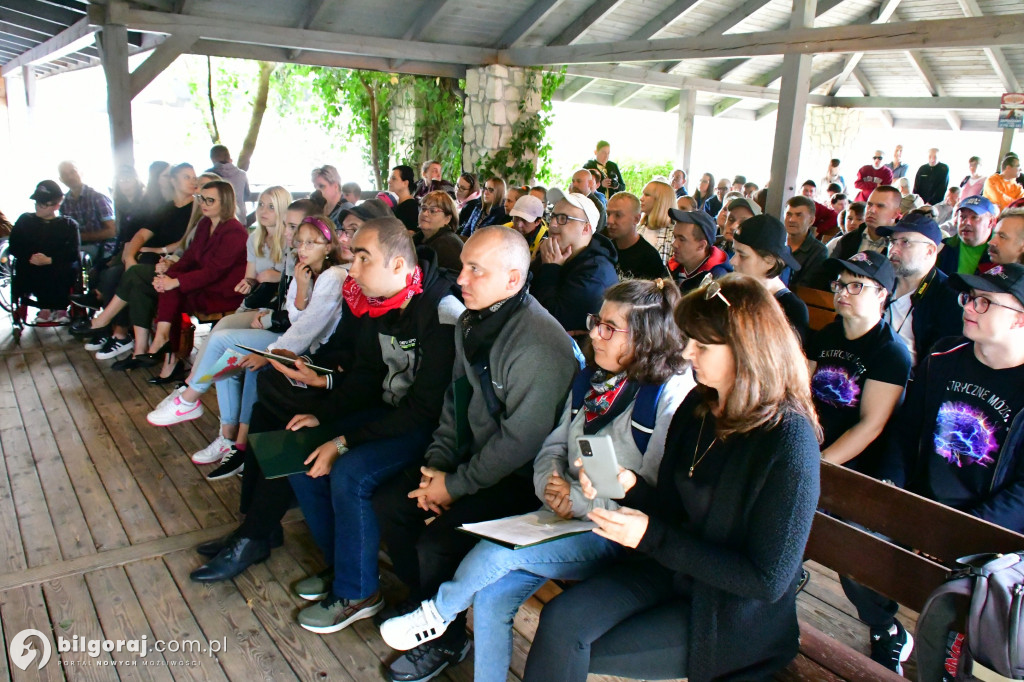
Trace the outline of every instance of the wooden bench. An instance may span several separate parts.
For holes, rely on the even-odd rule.
[[[835,320],[836,315],[834,307],[834,296],[831,292],[823,291],[806,287],[798,286],[794,292],[807,305],[809,317],[809,329],[818,330]]]
[[[915,612],[920,612],[931,592],[946,580],[958,557],[985,552],[1012,552],[1024,549],[1024,536],[840,466],[823,463],[821,471],[821,497],[804,557],[852,578]],[[777,679],[788,680],[898,680],[902,679],[805,622],[801,622],[800,656]],[[888,537],[890,542],[850,524],[857,524]]]

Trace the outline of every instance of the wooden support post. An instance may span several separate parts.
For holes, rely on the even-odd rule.
[[[683,169],[689,176],[693,143],[694,123],[696,108],[696,89],[683,89],[679,93],[678,124],[676,146],[676,155],[677,167]]]
[[[112,152],[115,168],[125,165],[134,166],[133,134],[131,108],[131,76],[128,66],[128,53],[127,28],[123,25],[105,23],[101,32],[99,43],[107,87],[107,102]]]
[[[1004,128],[1002,131],[1000,150],[997,165],[997,172],[1001,170],[1002,161],[1011,150],[1015,129],[1011,128]]]
[[[25,103],[27,109],[30,113],[35,104],[36,94],[36,74],[33,65],[22,66],[22,79],[24,87]]]
[[[796,193],[795,189],[807,108],[812,55],[794,54],[785,54],[784,59],[771,167],[770,188],[768,192],[766,212],[778,218],[782,218],[785,201]],[[815,15],[817,0],[794,0],[790,29],[798,30],[812,26]]]

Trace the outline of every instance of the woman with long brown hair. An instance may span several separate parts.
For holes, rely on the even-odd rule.
[[[477,228],[495,224],[499,225],[508,221],[504,206],[506,190],[506,183],[502,178],[495,176],[486,180],[480,197],[467,203],[460,213],[460,236],[468,238]]]
[[[595,533],[636,551],[633,556],[568,589],[545,606],[525,669],[524,682],[553,679],[582,682],[590,672],[651,679],[686,677],[691,681],[768,679],[797,655],[799,631],[795,604],[803,554],[819,494],[820,432],[811,399],[808,372],[796,337],[778,305],[760,282],[734,274],[707,282],[684,297],[674,315],[688,341],[683,355],[691,362],[699,386],[681,403],[670,426],[656,486],[636,476],[619,476],[626,493],[618,510],[593,509],[588,516],[599,525]]]

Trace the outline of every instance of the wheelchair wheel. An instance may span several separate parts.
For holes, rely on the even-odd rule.
[[[14,307],[12,289],[13,281],[13,262],[8,250],[8,243],[6,239],[0,245],[0,308],[8,312],[13,312]]]

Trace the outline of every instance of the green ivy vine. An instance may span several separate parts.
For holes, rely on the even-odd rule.
[[[565,80],[566,68],[557,71],[542,71],[538,67],[527,68],[523,95],[518,104],[519,118],[512,126],[511,136],[507,145],[499,150],[486,154],[478,163],[478,173],[481,178],[496,176],[504,178],[508,183],[517,185],[530,184],[535,177],[547,177],[551,174],[549,154],[552,145],[546,140],[546,132],[553,119],[552,108],[552,96]],[[539,92],[541,105],[539,110],[531,116],[526,116],[526,105]]]

